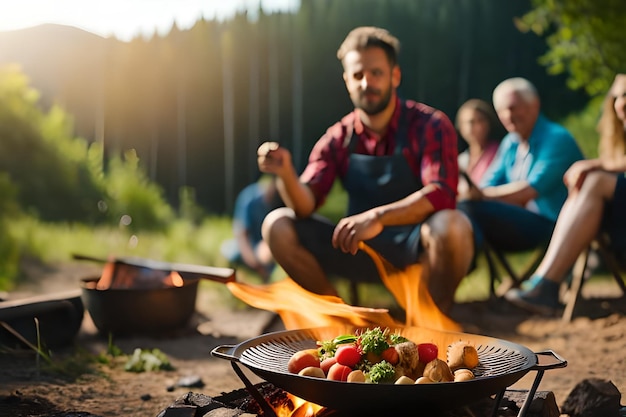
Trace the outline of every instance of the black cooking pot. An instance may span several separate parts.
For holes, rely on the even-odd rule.
[[[236,363],[241,363],[261,378],[303,399],[332,409],[367,415],[391,415],[398,412],[404,415],[427,415],[464,406],[502,392],[532,370],[537,370],[539,380],[545,369],[567,366],[567,362],[550,352],[559,361],[548,365],[539,365],[537,355],[525,347],[503,340],[477,335],[453,332],[446,332],[416,327],[392,329],[417,343],[430,342],[437,344],[443,351],[445,359],[445,347],[458,340],[465,340],[475,344],[479,355],[479,365],[473,370],[477,378],[467,381],[408,385],[353,383],[335,381],[293,374],[287,370],[288,359],[297,351],[317,347],[316,341],[329,340],[343,334],[354,334],[356,328],[345,326],[283,331],[266,334],[235,345],[218,346],[210,353],[214,356],[232,361],[234,369],[238,370]]]
[[[194,311],[199,282],[198,280],[186,280],[183,286],[179,287],[145,288],[113,288],[101,290],[96,288],[98,277],[81,280],[82,300],[99,332],[103,334],[111,333],[117,336],[138,335],[161,335],[170,333],[185,326],[189,321]]]
[[[104,259],[85,255],[73,254],[75,259],[105,263],[113,267],[112,280],[105,288],[97,284],[100,278],[89,278],[82,280],[82,298],[85,306],[98,330],[104,334],[112,333],[117,336],[134,335],[163,335],[184,327],[188,322],[194,312],[199,282],[205,280],[222,283],[235,281],[235,269],[227,268],[175,263],[132,257]],[[182,286],[174,286],[166,283],[166,277],[174,270],[182,280]]]

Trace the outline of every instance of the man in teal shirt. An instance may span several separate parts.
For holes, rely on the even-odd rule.
[[[466,213],[472,221],[478,245],[485,240],[492,246],[503,251],[522,251],[534,249],[549,241],[559,212],[567,196],[567,189],[563,182],[563,175],[572,163],[584,158],[575,140],[565,128],[549,120],[540,113],[540,100],[536,89],[528,80],[521,78],[511,78],[500,83],[493,92],[493,102],[499,118],[509,133],[505,137],[489,170],[478,187],[472,187],[467,194],[461,196],[458,208]]]

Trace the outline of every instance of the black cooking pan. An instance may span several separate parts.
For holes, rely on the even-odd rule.
[[[405,415],[427,415],[421,412],[434,412],[454,409],[502,392],[532,370],[538,370],[541,375],[545,369],[566,366],[567,362],[550,352],[560,362],[539,366],[536,354],[523,346],[499,339],[483,336],[452,332],[445,332],[415,327],[393,329],[416,343],[429,342],[436,343],[440,348],[440,358],[445,359],[445,348],[454,341],[465,340],[474,343],[478,349],[480,364],[473,370],[477,378],[467,381],[412,385],[349,383],[302,376],[288,372],[287,365],[289,358],[297,351],[316,347],[316,341],[331,339],[339,335],[355,332],[356,328],[346,327],[327,327],[275,332],[250,339],[239,344],[218,346],[210,353],[214,356],[243,364],[258,376],[280,388],[306,400],[332,409],[381,415],[380,413],[401,412]]]
[[[117,257],[110,259],[105,259],[86,255],[76,254],[72,254],[73,258],[77,260],[84,260],[102,263],[111,262],[115,264],[141,269],[146,269],[164,271],[175,271],[179,273],[184,280],[205,279],[221,283],[232,282],[236,280],[235,270],[231,268],[218,267],[159,261],[155,260],[135,257]]]

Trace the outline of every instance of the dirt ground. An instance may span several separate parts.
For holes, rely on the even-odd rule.
[[[175,369],[170,371],[134,373],[124,371],[123,365],[90,365],[91,372],[85,372],[76,378],[68,379],[37,366],[34,353],[29,350],[0,350],[0,416],[20,417],[25,416],[140,417],[155,416],[175,400],[190,391],[215,396],[244,387],[228,360],[212,357],[210,353],[216,346],[234,344],[270,330],[281,330],[281,323],[274,314],[223,301],[229,294],[210,288],[201,287],[197,300],[195,313],[189,325],[173,336],[158,338],[137,337],[116,339],[113,344],[129,355],[136,348],[159,349],[166,354]],[[458,304],[450,315],[469,332],[503,339],[526,346],[536,352],[551,349],[568,361],[568,367],[546,371],[539,387],[539,391],[553,391],[560,407],[577,383],[588,378],[599,378],[611,381],[622,394],[626,392],[626,299],[617,297],[621,292],[614,282],[592,283],[585,286],[571,323],[565,324],[558,318],[543,318],[524,314],[505,303],[484,301]],[[98,267],[66,265],[34,271],[39,276],[45,275],[45,280],[25,284],[10,296],[14,297],[77,288],[80,279],[100,271]],[[87,312],[75,344],[94,356],[106,352],[108,340],[98,333]],[[76,347],[72,346],[53,352],[55,362],[76,356]],[[532,371],[510,388],[529,389],[536,374]],[[247,373],[253,383],[261,380]],[[181,386],[194,381],[197,385]]]

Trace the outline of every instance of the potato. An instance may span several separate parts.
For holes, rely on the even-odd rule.
[[[474,379],[474,375],[472,371],[468,369],[462,368],[461,368],[454,371],[454,381],[456,382],[467,381],[473,379]]]
[[[406,384],[415,384],[415,381],[412,379],[406,376],[402,376],[395,381],[395,384],[399,385]]]
[[[314,366],[309,366],[305,368],[298,372],[298,375],[303,376],[307,376],[325,379],[326,377],[325,373],[324,372],[321,368]]]
[[[478,354],[476,348],[471,343],[463,341],[459,341],[449,345],[447,352],[447,362],[451,370],[453,371],[460,368],[464,368],[471,369],[477,366],[479,362]]]
[[[366,380],[365,374],[360,370],[355,370],[351,372],[350,372],[347,377],[347,382],[365,382]]]
[[[289,360],[288,363],[288,371],[296,374],[306,367],[320,367],[319,357],[316,350],[311,349],[309,350],[303,350],[295,352]]]
[[[431,380],[435,382],[450,382],[454,380],[454,377],[447,363],[442,360],[437,358],[429,362],[424,369],[423,376],[427,377]]]
[[[415,382],[415,384],[426,384],[435,383],[430,378],[423,376],[421,377],[419,377]]]

